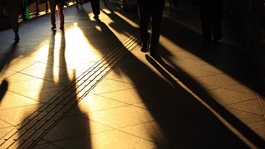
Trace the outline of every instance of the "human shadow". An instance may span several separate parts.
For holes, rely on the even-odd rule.
[[[116,31],[127,36],[128,37],[132,36],[131,35],[139,30],[139,27],[137,26],[133,26],[129,29],[131,30],[125,29],[124,30],[123,26],[128,26],[129,22],[131,22],[138,25],[139,21],[138,12],[136,11],[122,11],[121,13],[120,9],[123,9],[118,7],[121,6],[117,4],[117,6],[116,5],[112,3],[112,5],[115,5],[116,7],[107,7],[107,10],[110,12],[106,12],[103,10],[101,11],[105,14],[112,20],[122,19],[124,19],[120,17],[122,16],[117,15],[116,12],[119,12],[121,15],[126,16],[125,20],[121,22],[120,21],[118,25],[117,26],[117,22],[113,22],[108,25],[111,27]],[[133,25],[132,23],[131,25]]]
[[[49,46],[48,51],[48,56],[47,61],[44,72],[42,85],[40,89],[38,100],[39,104],[38,110],[33,113],[28,115],[22,123],[19,133],[21,139],[19,139],[20,145],[22,147],[52,148],[56,147],[65,148],[74,148],[78,147],[85,148],[91,148],[90,137],[90,127],[87,115],[82,112],[77,105],[78,101],[76,86],[76,74],[75,70],[69,69],[68,70],[67,61],[65,57],[66,47],[65,33],[62,30],[59,34],[54,31],[51,34]],[[28,127],[28,125],[32,125],[30,129],[34,130],[33,136],[30,136],[33,141],[31,142],[25,143],[23,138],[30,132],[25,133],[24,129]],[[78,144],[71,143],[75,137],[81,137],[79,136],[86,137],[82,143]],[[58,49],[54,44],[60,42],[60,48]],[[69,112],[74,109],[74,114]],[[62,37],[59,39],[56,34]],[[58,59],[58,63],[54,61]],[[61,41],[56,41],[58,39]],[[82,115],[82,118],[79,116]]]
[[[253,70],[253,63],[248,53],[244,51],[243,46],[236,46],[237,44],[225,41],[221,43],[217,43],[212,45],[208,47],[201,47],[200,43],[201,35],[197,32],[193,30],[195,24],[193,24],[188,21],[191,24],[184,25],[186,20],[173,20],[169,18],[165,18],[161,34],[163,36],[178,46],[182,49],[203,60],[209,64],[230,76],[234,79],[245,85],[255,91],[259,92],[261,90],[257,75]],[[146,59],[170,82],[174,85],[179,85],[178,80],[182,83],[197,96],[211,108],[220,116],[245,137],[258,148],[264,148],[265,141],[259,136],[245,124],[238,119],[221,105],[210,95],[205,88],[185,71],[181,62],[177,65],[175,61],[173,63],[172,58],[175,54],[168,52],[171,51],[172,53],[172,49],[167,49],[161,45],[159,47],[159,55],[154,55],[151,57],[148,55],[146,55]],[[176,53],[179,53],[179,57],[176,58],[180,60],[187,55],[184,55],[176,49]],[[196,69],[197,68],[193,66],[188,66]],[[187,15],[186,11],[183,15]],[[175,15],[179,15],[177,11]],[[184,13],[181,10],[180,14]],[[192,62],[192,57],[190,59]],[[172,79],[172,75],[174,76]]]
[[[19,43],[15,42],[12,44],[11,45],[9,49],[8,47],[6,54],[5,52],[4,56],[1,56],[0,69],[0,76],[1,74],[0,79],[0,103],[1,101],[5,95],[8,89],[8,80],[5,79],[4,76],[3,76],[5,71],[13,57],[14,54],[17,48],[17,44]]]
[[[107,54],[113,50],[113,47],[119,47],[122,43],[118,40],[112,40],[115,42],[109,42],[109,40],[115,39],[117,38],[115,34],[111,31],[103,21],[101,21],[101,16],[96,20],[90,20],[90,19],[87,15],[88,13],[92,13],[85,9],[84,6],[78,9],[78,15],[81,17],[87,18],[87,21],[83,21],[82,24],[80,22],[78,27],[82,30],[84,31],[87,29],[83,26],[87,26],[88,24],[93,25],[95,32],[84,32],[85,37],[88,39],[91,44],[97,51],[102,53],[102,57],[103,56]],[[119,22],[117,25],[115,21],[114,21],[109,24],[109,26],[110,26],[116,31],[126,36],[126,39],[130,37],[136,33],[138,29],[132,26],[131,25],[128,30],[128,24],[126,21]],[[110,5],[109,7],[105,8],[111,11],[109,12],[111,13],[106,15],[112,20],[123,19],[116,15],[112,9]],[[100,39],[101,44],[98,44],[99,40],[97,39]],[[102,12],[104,13],[103,9]],[[96,28],[99,27],[99,29]],[[110,47],[108,48],[105,47]]]
[[[134,55],[128,51],[108,26],[103,22],[97,20],[97,24],[100,28],[100,32],[97,30],[90,30],[95,34],[99,34],[107,37],[96,39],[102,43],[112,42],[120,46],[119,50],[126,52],[126,60],[122,58],[120,63],[112,70],[118,76],[111,79],[115,80],[123,75],[130,80],[129,82],[133,85],[133,89],[140,98],[141,101],[137,101],[133,97],[127,96],[111,96],[116,93],[108,94],[108,91],[99,91],[95,90],[94,94],[99,94],[104,97],[125,103],[126,103],[136,109],[141,109],[152,116],[141,116],[136,113],[132,114],[120,113],[116,115],[112,115],[111,118],[119,126],[114,126],[110,123],[106,124],[117,128],[118,131],[123,132],[130,135],[139,137],[151,142],[154,143],[154,148],[165,147],[200,148],[248,148],[248,146],[230,129],[209,109],[196,99],[190,92],[185,89],[173,79],[170,81],[163,79],[169,77],[164,75],[163,77],[160,76]],[[111,52],[113,48],[106,49],[98,45],[98,42],[91,41],[91,45],[100,52],[104,54]],[[132,122],[132,125],[128,126],[122,123],[122,115],[127,115],[126,120]],[[126,23],[122,18],[116,17],[112,17],[118,27],[118,22]],[[89,33],[84,33],[88,40],[92,40],[96,36],[91,37]],[[122,94],[125,90],[117,91],[116,94]],[[146,130],[144,131],[130,131],[130,127],[133,130]],[[111,138],[111,140],[116,140],[122,138]],[[87,30],[80,25],[81,30]],[[138,122],[135,122],[134,116],[136,116]],[[208,92],[203,91],[203,92],[206,96]],[[104,123],[107,119],[103,122],[99,120],[100,123]],[[126,142],[131,140],[122,140]],[[119,32],[124,32],[120,30]]]
[[[198,11],[190,10],[183,11],[183,9],[187,9],[191,8],[187,6],[186,2],[181,2],[179,5],[180,9],[176,9],[172,12],[176,18],[182,18],[178,20],[173,20],[169,18],[165,18],[163,26],[161,34],[177,45],[181,48],[190,53],[210,64],[214,67],[230,76],[234,79],[248,87],[257,92],[262,92],[261,88],[262,84],[260,84],[259,78],[260,78],[255,70],[253,61],[248,52],[246,51],[242,41],[243,37],[234,36],[240,34],[237,32],[239,32],[235,25],[237,23],[230,17],[223,16],[223,22],[224,38],[219,42],[212,44],[206,48],[201,46],[202,41],[202,37],[199,31],[192,30],[193,28],[200,29],[198,21],[200,21]],[[172,55],[166,55],[169,53],[164,53],[161,51],[164,57]],[[197,19],[194,24],[191,19]],[[169,31],[168,28],[172,28]],[[236,37],[231,38],[232,36]]]
[[[205,102],[209,109],[214,110],[212,111],[219,119],[220,117],[220,121],[226,122],[246,138],[258,148],[264,148],[265,141],[252,130],[241,121],[234,116],[221,105],[217,103],[215,99],[208,94],[204,87],[195,80],[188,74],[179,67],[175,65],[172,66],[173,62],[171,64],[169,59],[166,58],[166,63],[160,55],[156,55],[150,56],[146,54],[146,58],[160,73],[161,74],[174,86],[179,85],[178,81],[177,81],[172,77],[176,78],[183,84],[193,93],[197,96],[199,100],[202,100],[200,102],[204,103]],[[165,50],[167,49],[163,49],[161,50]]]
[[[8,89],[8,84],[9,84],[7,80],[1,80],[0,85],[0,104],[2,100],[6,93]]]

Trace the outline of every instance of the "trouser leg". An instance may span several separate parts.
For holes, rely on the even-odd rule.
[[[139,10],[140,22],[140,37],[143,44],[143,45],[147,45],[149,41],[150,36],[148,32],[148,28],[150,21],[150,14],[146,8],[139,6]]]
[[[63,12],[64,4],[58,4],[58,13],[60,20],[60,25],[61,27],[64,26],[64,13]]]
[[[152,27],[151,42],[150,51],[155,51],[157,48],[159,41],[160,35],[161,25],[162,15],[162,11],[161,13],[157,13],[157,12],[153,14],[152,17]]]
[[[54,28],[56,25],[55,21],[56,21],[55,17],[55,13],[56,5],[54,1],[53,0],[49,0],[50,12],[51,10],[50,15],[51,24]]]
[[[91,5],[94,16],[98,16],[100,13],[100,5],[99,0],[91,0]]]

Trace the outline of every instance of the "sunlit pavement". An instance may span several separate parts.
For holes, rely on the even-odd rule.
[[[262,89],[258,74],[255,70],[252,58],[246,50],[243,40],[231,22],[233,18],[226,16],[224,23],[224,39],[219,43],[202,49],[201,41],[199,13],[197,8],[193,7],[186,0],[179,0],[179,7],[174,7],[167,3],[158,52],[160,56],[153,57],[140,51],[138,20],[137,12],[123,11],[120,2],[115,0],[108,0],[108,8],[101,4],[100,21],[94,21],[90,3],[86,3],[81,7],[72,6],[65,10],[65,32],[58,28],[54,33],[50,29],[49,15],[45,15],[20,24],[20,30],[21,42],[13,44],[13,34],[11,28],[0,32],[0,66],[1,70],[0,111],[0,148],[33,148],[58,149],[62,148],[95,149],[124,149],[137,148],[141,149],[158,148],[223,148],[265,148],[265,138],[264,97],[259,94]]]

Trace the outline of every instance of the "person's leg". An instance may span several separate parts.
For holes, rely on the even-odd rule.
[[[19,35],[19,26],[18,17],[21,12],[21,5],[20,1],[6,1],[4,8],[3,13],[8,16],[10,20],[11,26],[15,35],[14,41],[19,41],[20,40]]]
[[[58,4],[57,3],[58,9],[58,13],[60,20],[60,29],[64,29],[64,14],[63,10],[64,8],[64,4],[60,4],[62,3]]]
[[[141,51],[143,52],[147,52],[149,47],[149,42],[150,36],[148,31],[148,27],[150,22],[150,13],[148,9],[149,8],[146,8],[144,4],[139,4],[138,10],[139,9],[140,25],[140,36],[142,43],[142,47]]]
[[[49,0],[50,12],[51,10],[50,14],[50,18],[52,27],[51,29],[55,29],[56,27],[56,22],[55,24],[56,19],[55,21],[55,15],[56,5],[54,0]]]
[[[100,5],[99,0],[91,0],[91,5],[94,16],[94,19],[98,19],[99,13],[100,15]]]
[[[213,13],[212,17],[213,33],[213,40],[216,41],[220,40],[222,37],[222,27],[221,23],[222,19],[222,8],[220,3],[220,6],[218,6],[214,9],[212,15]]]
[[[12,9],[10,12],[10,16],[9,16],[11,21],[11,25],[13,30],[15,34],[15,36],[14,40],[18,41],[19,39],[20,41],[19,34],[19,29],[18,14],[18,10],[16,10]]]
[[[202,30],[203,42],[203,46],[207,46],[211,43],[212,39],[211,28],[211,23],[210,19],[209,12],[206,10],[201,9],[201,22]]]
[[[151,39],[150,52],[154,52],[158,49],[157,48],[159,42],[160,34],[161,26],[162,16],[163,12],[153,12],[152,17],[152,30]]]

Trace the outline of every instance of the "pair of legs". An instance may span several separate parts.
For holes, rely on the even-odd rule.
[[[140,20],[140,37],[143,45],[141,51],[143,52],[147,52],[149,49],[149,44],[150,46],[150,52],[156,52],[157,47],[159,42],[160,35],[160,31],[162,19],[163,9],[157,9],[147,8],[151,6],[146,6],[152,4],[141,4],[140,2],[139,6]],[[151,24],[151,36],[149,32],[149,27]]]
[[[210,3],[212,2],[206,3],[202,3],[200,8],[201,14],[202,35],[203,37],[203,45],[207,46],[208,45],[213,41],[217,41],[221,39],[222,37],[222,30],[221,26],[222,14],[222,3],[217,1],[214,3]]]
[[[50,12],[51,10],[50,16],[52,28],[50,29],[56,29],[56,16],[55,18],[56,7],[56,5],[58,9],[58,13],[60,20],[60,29],[64,29],[64,14],[63,12],[64,6],[66,4],[62,3],[56,3],[55,0],[49,0]]]
[[[19,25],[18,18],[21,12],[22,4],[20,1],[12,0],[8,0],[10,1],[6,1],[4,8],[4,13],[7,17],[8,15],[11,22],[11,26],[13,30],[14,34],[15,32],[15,36],[14,40],[16,41],[19,41],[20,40],[19,35]]]

